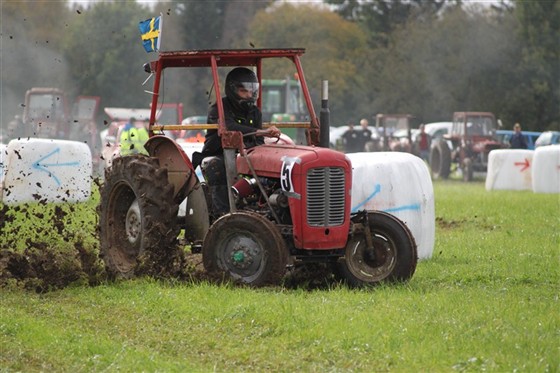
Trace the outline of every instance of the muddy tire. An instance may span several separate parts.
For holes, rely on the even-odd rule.
[[[351,287],[363,287],[372,286],[382,283],[391,283],[408,281],[414,273],[417,265],[417,247],[412,234],[405,224],[394,216],[384,212],[377,211],[368,213],[368,220],[373,242],[373,250],[368,250],[364,234],[357,234],[350,238],[347,244],[344,257],[339,259],[335,268],[335,274],[340,277]]]
[[[466,182],[471,182],[473,179],[474,171],[473,173],[473,168],[472,159],[468,158],[463,159],[462,169],[462,173],[463,179]]]
[[[437,140],[432,146],[430,152],[430,166],[432,173],[433,179],[446,179],[449,177],[451,165],[451,152],[447,143],[443,140]]]
[[[99,212],[100,255],[104,262],[109,278],[128,278],[142,274],[161,276],[175,275],[180,273],[183,262],[183,253],[177,246],[177,237],[180,229],[177,223],[178,205],[173,199],[174,190],[167,177],[167,170],[159,167],[158,159],[139,155],[115,158],[112,164],[105,172],[105,182],[101,188],[101,197]]]
[[[286,272],[286,267],[288,259],[288,251],[280,233],[274,224],[260,215],[247,212],[235,212],[221,217],[211,226],[205,238],[202,249],[203,264],[207,272],[214,278],[221,280],[228,280],[257,287],[262,286],[279,284]]]

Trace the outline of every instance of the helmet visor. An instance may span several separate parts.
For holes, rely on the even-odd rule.
[[[259,83],[255,82],[237,82],[236,85],[236,94],[242,99],[251,99],[255,100],[258,98],[259,90]]]

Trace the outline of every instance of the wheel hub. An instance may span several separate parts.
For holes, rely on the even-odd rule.
[[[375,235],[373,238],[373,248],[369,249],[366,247],[365,242],[356,242],[352,254],[348,257],[350,270],[358,277],[369,282],[376,278],[381,279],[385,277],[388,274],[395,264],[394,252],[385,237]]]
[[[138,200],[136,199],[131,205],[127,212],[125,220],[125,225],[126,235],[129,242],[133,244],[136,243],[139,238],[141,231],[141,215]]]
[[[232,250],[231,257],[231,263],[237,268],[242,269],[246,269],[250,267],[254,262],[253,257],[249,248],[242,246],[237,246]]]

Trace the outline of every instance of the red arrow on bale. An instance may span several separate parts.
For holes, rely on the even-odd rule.
[[[522,172],[528,168],[530,167],[530,163],[528,159],[526,157],[524,162],[515,162],[514,165],[517,166],[522,166],[520,172]]]

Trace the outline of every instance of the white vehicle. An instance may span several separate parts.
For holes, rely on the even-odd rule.
[[[442,138],[446,134],[450,132],[452,126],[452,122],[434,122],[425,124],[425,131],[433,140],[438,138]],[[414,138],[420,133],[418,131],[412,134]]]
[[[348,126],[346,125],[342,125],[344,126],[335,127],[331,126],[329,132],[329,134],[330,148],[335,149],[340,145],[341,149],[343,147],[339,143],[341,140],[342,135],[348,130]]]

